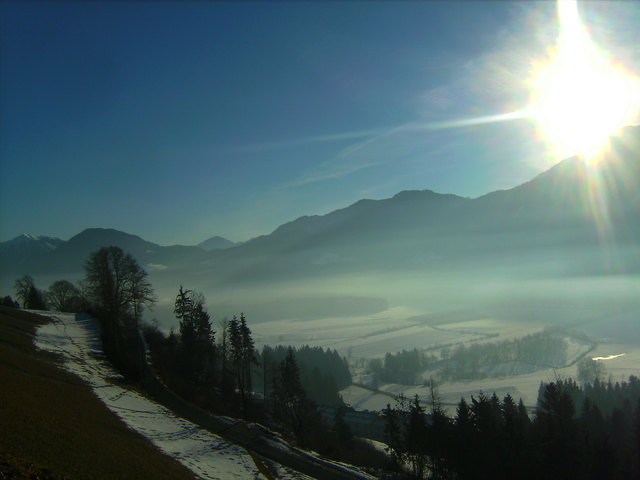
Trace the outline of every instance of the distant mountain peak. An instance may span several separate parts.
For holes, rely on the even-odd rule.
[[[422,190],[404,190],[399,192],[392,197],[394,199],[398,199],[413,198],[434,195],[435,193],[434,191],[427,189]]]
[[[447,194],[439,193],[429,189],[425,189],[423,190],[404,190],[399,192],[392,197],[391,200],[413,201],[416,200],[434,198],[444,199],[459,198],[465,198],[454,194]]]
[[[27,233],[23,233],[18,236],[17,236],[5,243],[19,243],[30,242],[39,240],[40,237]]]
[[[33,235],[28,233],[23,233],[10,240],[2,243],[2,244],[7,245],[11,245],[28,244],[36,242],[48,243],[58,245],[56,244],[63,243],[63,241],[59,239],[54,237]]]
[[[219,236],[214,236],[206,240],[205,240],[197,245],[200,248],[206,251],[210,251],[216,249],[224,249],[229,248],[237,244],[223,237]]]

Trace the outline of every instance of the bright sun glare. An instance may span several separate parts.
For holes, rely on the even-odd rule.
[[[632,122],[640,107],[640,81],[611,62],[590,38],[579,17],[576,0],[559,0],[557,4],[561,31],[557,44],[546,61],[536,63],[534,74],[530,80],[531,96],[527,113],[536,123],[541,137],[550,144],[554,154],[560,158],[580,153],[588,161],[593,161],[606,145],[608,137]]]

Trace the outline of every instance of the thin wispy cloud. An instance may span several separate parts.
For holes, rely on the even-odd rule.
[[[299,178],[285,186],[290,187],[297,187],[321,181],[341,178],[361,170],[383,164],[394,160],[392,155],[381,155],[382,152],[389,153],[387,149],[380,145],[381,141],[392,138],[394,134],[402,130],[406,125],[397,127],[384,130],[375,130],[376,134],[368,135],[364,141],[357,142],[343,149],[330,159],[317,165]]]
[[[348,140],[355,140],[363,138],[372,137],[379,135],[386,131],[383,129],[371,129],[367,130],[363,130],[305,137],[290,139],[281,141],[247,145],[241,146],[231,147],[230,150],[236,152],[258,152],[268,150],[280,149],[316,143],[324,143]]]
[[[390,129],[344,148],[330,159],[317,165],[297,179],[285,186],[288,187],[297,187],[326,180],[339,179],[365,169],[390,163],[397,162],[410,157],[421,156],[429,157],[433,150],[430,137],[420,133],[441,128],[440,124],[409,122]]]
[[[441,149],[447,150],[455,140],[449,135],[443,135],[441,131],[512,121],[525,120],[533,116],[526,104],[526,86],[523,81],[527,78],[531,53],[524,49],[532,47],[525,42],[520,28],[528,19],[537,24],[540,18],[530,16],[541,15],[536,7],[516,10],[513,15],[519,20],[499,33],[499,42],[478,57],[467,59],[458,67],[462,73],[449,82],[433,86],[416,96],[415,118],[400,125],[383,130],[362,130],[337,136],[321,136],[291,141],[287,145],[330,139],[356,140],[329,159],[316,165],[287,186],[301,186],[322,181],[339,179],[366,169],[390,163],[424,159],[428,164],[439,162],[439,154],[435,144],[444,142]],[[552,37],[547,35],[538,39],[533,48],[536,52],[544,51]],[[282,143],[265,145],[280,146]]]

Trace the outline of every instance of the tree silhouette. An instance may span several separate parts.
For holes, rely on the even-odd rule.
[[[111,246],[101,248],[90,255],[85,265],[87,292],[94,306],[112,318],[117,323],[128,317],[137,323],[140,317],[143,305],[150,305],[154,303],[153,292],[149,283],[146,279],[147,274],[130,254],[125,253],[120,247]]]
[[[27,308],[27,303],[31,289],[34,288],[34,282],[32,276],[26,275],[15,281],[14,286],[17,300],[21,303],[23,308]]]
[[[91,254],[85,264],[85,282],[87,295],[102,323],[105,352],[110,356],[120,368],[133,375],[139,374],[139,368],[142,361],[140,357],[142,348],[139,343],[138,328],[143,306],[153,304],[155,300],[151,286],[146,279],[147,273],[142,269],[131,255],[124,252],[120,247],[110,246],[101,248]]]
[[[26,275],[15,281],[14,286],[17,298],[22,304],[23,308],[26,308],[40,310],[44,310],[47,308],[43,293],[38,289],[36,288],[32,276]]]
[[[278,374],[275,379],[274,391],[276,412],[281,419],[285,422],[292,431],[297,441],[301,445],[305,445],[308,433],[315,419],[315,406],[308,398],[300,380],[300,374],[297,362],[292,348],[289,348],[286,358],[281,362],[278,368]]]
[[[67,280],[58,280],[51,284],[47,290],[46,295],[47,302],[52,309],[61,312],[76,312],[82,309],[83,305],[80,290]]]

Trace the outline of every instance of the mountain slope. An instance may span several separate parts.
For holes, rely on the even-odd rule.
[[[169,268],[182,268],[206,258],[207,253],[195,246],[170,246],[164,247],[127,233],[112,229],[96,228],[88,228],[65,242],[60,243],[55,250],[47,251],[37,255],[26,255],[22,257],[7,258],[3,266],[3,275],[19,275],[24,273],[49,275],[72,274],[77,274],[83,271],[83,265],[90,254],[100,248],[106,246],[117,246],[129,253],[145,268],[163,270]]]
[[[348,207],[320,216],[305,216],[282,225],[272,232],[239,245],[207,252],[199,247],[162,247],[132,235],[105,229],[88,229],[49,252],[23,260],[18,273],[81,271],[83,263],[90,252],[102,246],[114,244],[133,254],[143,266],[154,272],[154,280],[172,288],[179,283],[190,281],[204,289],[211,289],[226,285],[261,285],[269,281],[327,277],[338,274],[360,275],[369,272],[431,272],[440,274],[499,271],[502,276],[602,274],[640,272],[640,221],[640,127],[626,129],[612,141],[612,148],[597,166],[590,166],[578,158],[566,159],[528,182],[508,190],[496,191],[475,199],[436,193],[430,190],[401,192],[391,198],[380,200],[361,200]]]
[[[557,264],[568,273],[580,268],[590,272],[625,272],[638,270],[640,263],[626,250],[634,250],[640,242],[640,133],[640,128],[627,128],[612,143],[612,149],[598,165],[592,166],[577,158],[566,159],[530,181],[508,190],[493,192],[475,199],[439,194],[428,190],[401,192],[389,200],[362,200],[346,208],[321,216],[302,217],[279,227],[272,233],[217,254],[210,263],[225,280],[241,282],[351,272],[441,268],[446,269],[509,264],[516,258],[534,265],[539,258]],[[617,255],[621,261],[609,266],[601,254],[605,243],[609,253]]]
[[[53,251],[65,242],[57,238],[44,236],[35,236],[28,234],[23,234],[8,241],[0,243],[0,265],[7,269],[11,266],[30,261],[43,256]]]

